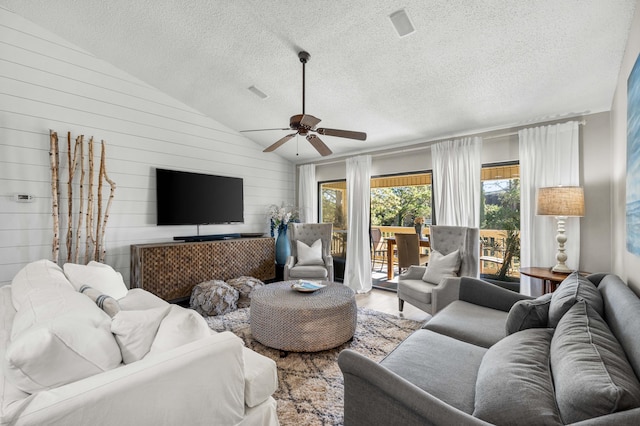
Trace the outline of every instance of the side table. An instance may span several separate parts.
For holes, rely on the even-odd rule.
[[[555,291],[558,286],[569,274],[553,272],[550,267],[520,267],[520,274],[543,280],[544,284],[543,289],[543,294]],[[579,275],[585,276],[589,275],[589,272],[578,271]]]

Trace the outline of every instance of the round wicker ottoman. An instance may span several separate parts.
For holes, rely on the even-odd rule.
[[[255,339],[266,346],[286,351],[297,352],[316,352],[336,347],[353,337],[357,321],[357,309],[353,290],[341,284],[326,282],[322,282],[327,286],[312,293],[303,293],[292,289],[290,285],[296,281],[288,281],[270,284],[255,290],[252,294],[250,313],[250,325],[252,334]]]

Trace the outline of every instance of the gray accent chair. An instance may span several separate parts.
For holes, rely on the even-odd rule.
[[[432,251],[437,251],[443,255],[449,254],[460,249],[461,264],[457,276],[478,278],[479,274],[479,262],[480,248],[479,229],[475,228],[451,226],[430,226],[430,244]],[[433,307],[434,294],[439,293],[443,283],[433,283],[424,281],[423,277],[426,270],[426,266],[410,266],[408,270],[398,278],[398,302],[399,312],[403,310],[405,301],[430,314],[436,313]]]
[[[334,273],[333,258],[331,254],[331,242],[333,230],[333,224],[329,223],[316,224],[314,223],[290,223],[288,232],[291,244],[291,256],[289,256],[284,266],[283,275],[285,281],[301,279],[330,281],[334,281]],[[297,265],[297,241],[301,241],[310,247],[319,238],[322,242],[322,250],[323,264],[313,265]]]

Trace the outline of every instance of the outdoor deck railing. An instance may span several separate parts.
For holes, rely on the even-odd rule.
[[[499,271],[503,261],[504,255],[504,248],[505,230],[488,230],[480,229],[481,247],[480,259],[481,273],[486,274],[495,274]],[[342,229],[334,229],[332,241],[332,255],[345,258],[348,232]],[[416,233],[415,227],[386,226],[374,226],[380,230],[383,238],[390,237],[397,233],[413,234]],[[519,276],[519,258],[514,258],[508,276]],[[378,262],[386,260],[386,255],[378,255],[374,258]],[[422,234],[428,237],[429,228],[425,225]]]

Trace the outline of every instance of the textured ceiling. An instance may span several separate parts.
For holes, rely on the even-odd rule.
[[[290,116],[301,113],[301,66],[296,53],[304,49],[312,54],[306,68],[307,86],[306,112],[322,119],[320,126],[365,132],[369,135],[366,142],[323,136],[335,156],[392,147],[450,136],[609,110],[611,104],[636,0],[548,0],[526,1],[500,0],[309,1],[219,0],[0,0],[0,4],[66,39],[235,130],[288,127]],[[270,155],[280,155],[298,163],[320,158],[302,137],[297,145],[294,139]],[[400,39],[387,16],[404,7],[417,30],[412,34]],[[265,147],[286,134],[287,130],[244,134]],[[269,95],[263,101],[246,89],[253,85]]]

